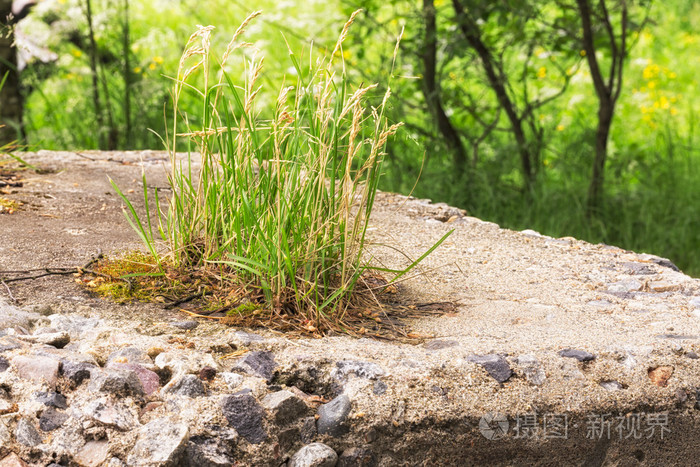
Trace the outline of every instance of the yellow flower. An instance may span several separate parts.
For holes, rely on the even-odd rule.
[[[660,107],[663,109],[667,109],[670,107],[670,103],[666,96],[661,96],[659,100]]]
[[[561,124],[559,124],[558,126],[557,124],[556,130],[559,131],[563,131],[565,128],[565,126]]]
[[[581,50],[580,52],[580,56],[583,57],[587,56],[586,55],[586,51],[585,50]]]
[[[674,72],[669,72],[667,75],[669,79],[675,79],[677,76],[678,75]]]
[[[350,58],[351,54],[350,50],[343,50],[343,58],[346,60]]]
[[[156,64],[152,62],[152,63],[149,64],[148,68],[151,70],[155,70],[156,68]]]
[[[140,67],[134,67],[133,70],[134,73],[140,73],[142,70],[142,68]]]
[[[649,89],[655,89],[657,82],[652,80],[647,83]]]
[[[71,52],[74,57],[79,58],[83,55],[82,51],[77,49],[75,49]]]
[[[546,77],[547,71],[546,67],[540,67],[538,71],[537,72],[537,77],[541,79],[542,78]]]
[[[660,71],[660,67],[656,64],[649,64],[644,68],[643,73],[643,78],[647,80],[650,80],[654,78],[658,75]]]
[[[671,107],[670,110],[670,114],[673,116],[677,115],[678,113],[677,109],[673,107]]]
[[[154,56],[152,59],[152,61],[158,64],[162,64],[164,60],[161,56]]]

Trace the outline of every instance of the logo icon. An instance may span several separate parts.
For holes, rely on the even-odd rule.
[[[490,440],[496,440],[504,438],[509,428],[509,423],[507,417],[500,413],[488,413],[481,417],[479,424],[479,430],[484,437]]]

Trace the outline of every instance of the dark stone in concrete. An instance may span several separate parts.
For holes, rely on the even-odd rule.
[[[5,371],[9,368],[10,364],[8,360],[5,357],[1,356],[0,357],[0,373]]]
[[[217,370],[209,366],[204,366],[199,372],[199,378],[204,381],[209,381],[213,380],[217,373]]]
[[[483,367],[489,374],[493,378],[500,383],[503,383],[509,379],[513,373],[507,360],[503,356],[495,354],[488,354],[486,355],[474,355],[467,357],[468,361],[475,363]]]
[[[249,442],[253,444],[258,444],[262,442],[267,438],[267,434],[264,429],[263,424],[263,417],[264,413],[263,409],[252,395],[248,394],[234,395],[225,397],[221,403],[223,414],[231,426],[244,438]]]
[[[64,377],[68,378],[73,385],[76,386],[82,383],[85,379],[89,379],[91,376],[91,371],[97,368],[97,366],[86,362],[75,362],[66,360],[62,360],[61,365],[61,372]]]
[[[177,395],[191,397],[191,398],[205,396],[206,394],[206,390],[201,380],[195,375],[188,374],[181,377],[170,387],[168,391]]]
[[[140,380],[135,372],[127,370],[106,369],[102,371],[94,370],[91,376],[90,390],[94,392],[102,392],[112,394],[116,396],[141,396],[145,394]]]
[[[592,361],[596,358],[594,354],[581,350],[572,349],[568,349],[560,350],[559,355],[568,358],[574,358],[579,361],[584,362]]]
[[[234,429],[222,429],[211,437],[203,436],[197,436],[191,437],[187,445],[186,458],[190,466],[203,467],[229,467],[234,464],[234,451],[237,439],[237,435]]]
[[[242,362],[252,369],[253,372],[266,379],[268,382],[272,380],[274,373],[274,371],[277,366],[272,352],[262,351],[256,351],[250,353]]]
[[[39,420],[39,426],[44,432],[52,431],[60,427],[68,420],[69,416],[68,414],[57,411],[54,407],[50,407],[44,411]]]
[[[319,434],[328,434],[332,436],[337,437],[348,432],[348,428],[345,422],[351,410],[352,404],[349,398],[344,393],[337,397],[328,403],[320,406],[318,410],[317,430]]]
[[[301,440],[305,445],[313,441],[317,434],[316,421],[315,417],[306,417],[303,421],[300,433]]]
[[[175,327],[184,330],[191,330],[196,328],[199,324],[199,322],[192,320],[189,320],[185,321],[177,321],[170,324]]]
[[[56,408],[61,409],[65,409],[68,407],[66,397],[58,392],[52,391],[47,392],[39,392],[35,394],[36,400],[42,403],[47,406]]]

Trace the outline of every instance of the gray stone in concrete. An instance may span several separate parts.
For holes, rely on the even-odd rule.
[[[139,429],[136,443],[127,458],[127,465],[134,466],[155,465],[168,467],[181,465],[189,437],[189,432],[186,424],[173,422],[167,418],[160,418],[150,422]]]
[[[322,405],[318,408],[317,430],[319,434],[326,434],[337,437],[342,435],[348,431],[348,427],[346,423],[347,417],[350,412],[352,407],[352,403],[346,394],[341,394],[326,404]]]
[[[242,394],[228,396],[223,398],[221,404],[223,414],[229,423],[239,434],[242,437],[252,444],[258,444],[262,442],[267,438],[267,434],[263,426],[263,417],[264,413],[262,408],[255,398],[249,394]]]

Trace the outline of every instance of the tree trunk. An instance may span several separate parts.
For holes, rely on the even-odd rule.
[[[4,85],[0,91],[0,147],[18,140],[22,138],[23,110],[23,100],[20,89],[19,71],[17,65],[17,52],[14,44],[14,35],[12,30],[7,33],[1,29],[6,25],[13,28],[15,21],[6,21],[12,12],[12,0],[0,0],[0,83],[7,73]]]
[[[587,204],[587,214],[594,214],[600,210],[603,198],[604,176],[605,165],[607,156],[607,146],[614,113],[614,105],[608,100],[600,100],[598,114],[598,123],[596,131],[595,148],[595,153],[591,181],[589,185]]]
[[[499,104],[506,114],[511,126],[511,131],[516,141],[521,161],[523,177],[528,191],[532,186],[534,181],[533,160],[532,152],[522,126],[522,119],[518,116],[515,105],[508,94],[504,81],[497,70],[497,66],[491,53],[482,39],[480,31],[476,22],[469,14],[458,0],[453,0],[453,5],[459,26],[468,43],[476,52],[480,59],[489,84],[496,95]]]
[[[424,47],[422,58],[424,68],[423,79],[423,92],[429,109],[435,118],[438,130],[453,153],[453,162],[457,177],[462,174],[466,165],[467,156],[459,134],[452,124],[445,112],[441,100],[441,88],[436,76],[437,44],[436,11],[432,0],[423,0],[423,14],[425,22],[425,30]]]

